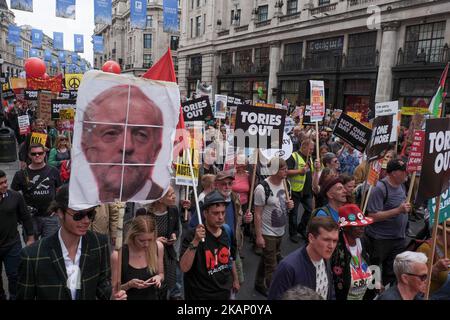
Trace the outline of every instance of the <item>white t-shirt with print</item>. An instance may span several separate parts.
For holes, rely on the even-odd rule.
[[[264,188],[261,184],[256,187],[255,192],[255,198],[254,202],[255,206],[263,206],[262,221],[262,234],[269,236],[283,236],[285,232],[285,226],[287,222],[287,212],[285,191],[282,183],[278,186],[271,183],[268,178],[264,180],[268,183],[273,195],[269,196],[266,203],[266,197]]]
[[[327,300],[328,290],[328,279],[324,259],[319,260],[318,262],[312,261],[315,267],[316,271],[316,292],[325,300]]]

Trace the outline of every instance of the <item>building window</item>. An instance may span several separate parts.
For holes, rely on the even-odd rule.
[[[143,57],[143,68],[150,68],[152,65],[152,55],[150,54],[144,54]]]
[[[152,28],[153,22],[153,16],[151,15],[147,15],[146,20],[146,28]]]
[[[190,58],[190,76],[201,77],[202,69],[202,56],[195,56]]]
[[[417,25],[407,27],[406,31],[405,52],[405,63],[426,62],[444,62],[444,45],[445,21],[440,22]]]
[[[237,69],[238,73],[248,73],[251,71],[252,57],[252,49],[249,49],[245,50],[237,51],[235,57],[235,65]]]
[[[260,22],[268,20],[268,5],[263,5],[265,6],[259,6],[258,9],[258,22]]]
[[[343,47],[343,37],[336,37],[334,38],[330,38],[312,41],[308,41],[306,54],[305,61],[305,69],[335,69],[337,66],[340,59],[341,59]]]
[[[318,2],[318,6],[322,6],[330,4],[330,0],[319,0]]]
[[[288,101],[292,104],[296,104],[299,99],[299,95],[300,89],[299,91],[300,85],[300,81],[288,80],[290,81],[281,81],[281,101],[288,99]]]
[[[194,0],[191,0],[191,9],[194,9]]]
[[[201,24],[201,16],[197,16],[199,17],[196,17],[195,28],[196,32],[195,33],[196,37],[199,37],[200,36]]]
[[[171,36],[171,40],[170,45],[171,50],[172,50],[176,51],[178,48],[179,41],[179,37],[177,36]]]
[[[206,30],[205,27],[206,29],[206,14],[204,14],[203,17],[203,29],[202,34],[205,34]]]
[[[231,20],[230,25],[239,26],[240,24],[241,13],[241,9],[236,9],[238,10],[231,10]]]
[[[303,45],[302,41],[297,43],[293,43],[285,44],[284,49],[283,59],[283,63],[281,67],[282,71],[297,70],[301,70],[302,54],[303,49]]]
[[[151,49],[152,47],[152,34],[144,34],[144,49]]]
[[[368,32],[364,33],[353,34],[349,35],[348,51],[346,65],[347,67],[368,66],[374,66],[376,63],[376,48],[377,32]]]
[[[256,71],[257,73],[261,73],[268,72],[269,70],[269,63],[270,65],[269,56],[269,51],[270,51],[269,47],[265,47],[261,48],[255,48],[255,61]]]
[[[293,14],[297,12],[298,0],[288,0],[287,5],[287,14]]]
[[[200,0],[196,0],[196,6],[199,7],[200,7]]]
[[[193,38],[193,20],[191,17],[190,22],[190,37]]]
[[[174,66],[174,69],[177,73],[178,69],[178,58],[176,56],[172,56],[172,58]]]

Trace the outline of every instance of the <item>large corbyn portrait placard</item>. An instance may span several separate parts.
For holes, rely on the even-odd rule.
[[[134,78],[97,71],[89,71],[84,76],[78,92],[76,118],[75,118],[69,205],[73,210],[82,210],[99,204],[117,201],[151,202],[162,197],[170,185],[173,142],[179,115],[179,88],[175,83],[155,81],[141,78]]]
[[[450,151],[450,118],[439,118],[437,119],[430,119],[426,120],[425,137],[425,144],[420,182],[418,192],[418,200],[424,200],[439,196],[449,187],[450,171],[449,163]]]

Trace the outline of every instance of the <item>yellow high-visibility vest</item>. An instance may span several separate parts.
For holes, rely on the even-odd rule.
[[[295,192],[300,192],[303,190],[306,178],[306,173],[304,174],[299,174],[288,177],[291,184],[291,190]],[[303,158],[298,152],[294,152],[292,155],[295,161],[295,167],[298,171],[298,169],[302,169],[306,166],[306,162]],[[310,169],[312,173],[314,171],[313,167],[312,162],[310,157]]]

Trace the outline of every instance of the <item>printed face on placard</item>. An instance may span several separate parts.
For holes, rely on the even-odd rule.
[[[153,167],[162,146],[163,116],[157,105],[136,86],[120,85],[104,91],[88,104],[83,123],[82,150],[91,167],[99,187],[100,194],[104,193],[113,199],[120,196],[121,183],[123,184],[122,199],[128,199],[145,185],[147,180],[151,178]]]

